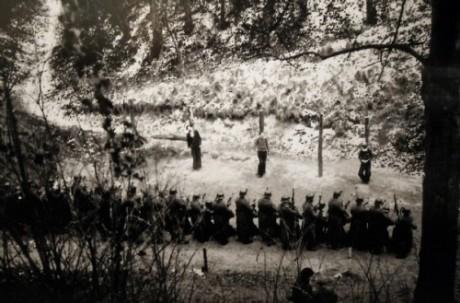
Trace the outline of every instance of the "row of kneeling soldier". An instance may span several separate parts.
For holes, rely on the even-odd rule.
[[[200,243],[212,240],[224,245],[235,235],[240,243],[249,244],[259,237],[266,245],[274,245],[279,241],[284,249],[301,249],[314,250],[322,245],[335,249],[346,247],[378,254],[391,251],[403,259],[412,251],[414,225],[410,210],[398,207],[396,200],[392,211],[386,208],[384,201],[376,199],[372,208],[359,196],[349,208],[350,202],[344,203],[341,197],[341,192],[334,192],[332,198],[325,204],[320,196],[315,200],[315,195],[307,195],[300,211],[295,205],[294,193],[289,197],[282,197],[279,206],[275,206],[270,192],[266,191],[261,199],[250,201],[247,197],[247,190],[241,191],[235,202],[236,214],[236,229],[229,222],[235,215],[231,208],[232,198],[225,199],[224,194],[218,194],[212,202],[206,199],[206,195],[195,195],[190,199],[180,199],[175,189],[170,190],[169,195],[159,192],[155,196],[148,192],[137,192],[135,187],[129,188],[126,196],[121,195],[120,190],[115,188],[105,189],[101,187],[90,189],[80,182],[75,182],[72,187],[72,199],[57,188],[44,191],[29,203],[9,187],[0,188],[0,192],[4,192],[0,201],[0,222],[10,225],[15,224],[22,226],[33,224],[43,227],[43,232],[64,232],[71,227],[71,222],[80,222],[80,230],[87,232],[96,232],[105,238],[115,235],[129,241],[141,241],[146,231],[150,230],[155,241],[162,242],[166,233],[170,235],[171,242],[186,243],[186,235],[190,235]],[[390,226],[394,226],[390,237]],[[70,207],[70,199],[75,204]]]
[[[279,240],[285,250],[297,248],[314,250],[321,245],[334,249],[348,247],[377,254],[385,252],[393,252],[399,257],[404,258],[411,252],[413,243],[413,231],[416,227],[413,222],[410,210],[406,208],[399,208],[395,199],[395,218],[391,217],[389,209],[384,207],[384,201],[378,199],[374,201],[374,206],[369,208],[362,198],[358,197],[349,210],[350,202],[344,203],[341,197],[341,192],[334,192],[328,203],[323,203],[320,196],[316,204],[314,195],[307,195],[300,212],[295,205],[294,197],[282,197],[278,207],[273,203],[270,192],[266,192],[260,200],[251,203],[247,197],[247,191],[241,191],[235,202],[236,210],[236,229],[229,223],[235,214],[230,208],[231,198],[225,199],[223,194],[218,194],[213,202],[205,202],[205,196],[194,195],[191,201],[183,200],[177,197],[177,192],[173,189],[165,200],[165,230],[169,232],[173,241],[184,242],[185,234],[192,234],[194,239],[200,242],[214,240],[223,245],[227,244],[230,237],[236,236],[238,241],[245,244],[253,243],[255,237],[259,237],[267,245],[274,245]],[[391,238],[389,227],[394,226]],[[257,226],[255,220],[259,221]]]

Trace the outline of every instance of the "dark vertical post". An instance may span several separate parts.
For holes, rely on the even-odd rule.
[[[259,111],[259,133],[262,133],[264,130],[264,112],[261,108]]]
[[[319,116],[319,128],[318,147],[318,176],[321,177],[322,177],[323,173],[323,116],[321,113]]]
[[[369,144],[369,117],[366,117],[365,120],[364,124],[365,128],[365,140],[366,144]]]
[[[202,271],[206,273],[208,272],[208,265],[207,252],[206,248],[203,248],[203,256],[204,264],[202,270]]]

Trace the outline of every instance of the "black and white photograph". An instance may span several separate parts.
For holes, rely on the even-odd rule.
[[[460,0],[0,0],[0,302],[11,303],[226,303],[460,303],[460,54]]]

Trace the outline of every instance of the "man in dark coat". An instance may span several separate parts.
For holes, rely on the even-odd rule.
[[[345,245],[346,239],[346,235],[344,227],[348,220],[349,216],[345,209],[343,205],[343,201],[340,199],[341,191],[333,192],[333,198],[329,201],[328,206],[328,242],[329,246],[333,249],[337,249],[341,248]]]
[[[276,221],[277,215],[277,210],[275,206],[271,200],[271,192],[266,192],[263,198],[258,201],[259,219],[259,230],[263,241],[269,246],[275,243],[274,240],[279,234],[279,227]]]
[[[370,180],[371,174],[371,161],[373,157],[373,155],[369,148],[367,144],[362,144],[360,151],[358,156],[360,161],[360,166],[358,174],[362,181],[362,182],[367,184]]]
[[[201,137],[198,131],[193,126],[193,124],[191,124],[189,130],[187,134],[187,142],[188,146],[191,150],[191,154],[193,159],[193,170],[197,170],[201,169],[202,164],[201,163]]]
[[[381,254],[385,248],[389,250],[390,244],[390,240],[388,232],[388,227],[394,224],[393,220],[389,216],[386,210],[383,209],[384,201],[377,199],[375,202],[374,206],[369,212],[368,228],[369,240],[369,249],[372,254]]]
[[[190,218],[192,226],[192,229],[196,227],[199,221],[202,214],[202,206],[200,202],[200,195],[196,194],[192,196],[192,200],[190,204],[190,207],[188,211],[188,214]]]
[[[215,226],[213,221],[214,209],[214,204],[211,202],[206,202],[204,208],[193,232],[193,238],[201,243],[208,241],[214,232]]]
[[[247,191],[240,191],[240,196],[238,200],[236,200],[236,220],[238,240],[244,244],[248,244],[253,242],[253,237],[258,234],[258,230],[253,220],[257,217],[257,213],[255,209],[255,205],[251,206],[246,198]]]
[[[187,208],[185,202],[181,199],[177,197],[177,192],[175,189],[171,189],[167,204],[166,219],[166,230],[170,233],[172,241],[179,243],[185,243],[185,230],[187,226],[186,219],[187,221]]]
[[[394,252],[398,258],[406,258],[412,250],[413,242],[413,229],[416,229],[416,225],[413,223],[413,219],[411,215],[411,211],[405,208],[401,208],[401,213],[398,217],[393,231],[392,238],[393,248]]]
[[[280,204],[279,208],[280,226],[280,236],[282,244],[283,249],[287,250],[293,248],[298,240],[298,232],[297,234],[298,226],[298,222],[301,217],[298,211],[295,207],[290,201],[290,197],[283,197]]]
[[[296,279],[296,281],[292,289],[291,295],[287,298],[290,302],[299,303],[314,303],[314,296],[313,289],[310,283],[311,279],[314,274],[313,270],[307,266],[301,270]]]
[[[302,240],[302,247],[303,247],[309,250],[314,250],[317,244],[316,239],[316,226],[317,216],[316,211],[313,206],[314,195],[307,195],[305,202],[303,206],[302,215],[302,219],[303,219],[301,232]]]
[[[351,209],[351,221],[349,233],[351,244],[351,248],[363,251],[367,249],[368,233],[367,225],[368,215],[368,210],[364,207],[362,198],[356,198],[356,203]]]
[[[215,231],[213,235],[214,239],[222,245],[226,245],[228,242],[228,238],[235,235],[236,233],[235,229],[231,226],[229,222],[232,217],[234,217],[234,214],[224,202],[223,200],[224,196],[223,194],[218,194],[216,200],[214,207],[214,217]]]
[[[266,171],[266,163],[269,151],[268,142],[263,132],[261,132],[255,142],[255,144],[257,151],[259,162],[257,174],[258,177],[263,177]]]

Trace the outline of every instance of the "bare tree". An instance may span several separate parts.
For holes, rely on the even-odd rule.
[[[152,35],[152,39],[150,51],[150,56],[153,60],[159,57],[161,53],[163,45],[163,23],[162,16],[163,0],[149,0],[150,11],[151,25]]]
[[[184,18],[184,27],[183,27],[185,35],[191,35],[193,31],[194,27],[193,19],[192,18],[192,14],[191,1],[189,0],[181,0],[181,3],[183,7],[185,15]]]

